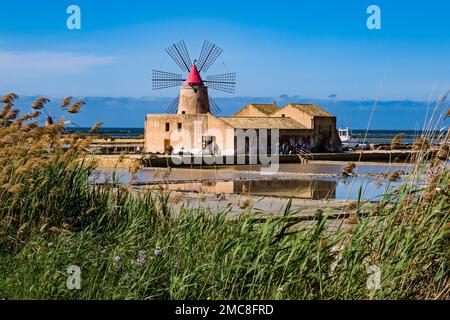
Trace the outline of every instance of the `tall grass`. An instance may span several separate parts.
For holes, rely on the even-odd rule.
[[[6,105],[0,113],[0,295],[13,299],[315,299],[447,299],[450,295],[450,178],[446,164],[448,153],[437,156],[430,165],[420,158],[414,159],[418,166],[399,189],[385,195],[376,206],[366,209],[358,203],[352,210],[352,214],[338,230],[330,228],[330,218],[321,211],[311,225],[293,220],[289,202],[282,217],[273,217],[263,221],[254,217],[251,201],[242,207],[242,215],[231,221],[225,212],[212,212],[204,206],[190,207],[187,200],[176,212],[173,206],[180,201],[166,191],[134,192],[117,183],[90,186],[89,179],[94,174],[95,164],[86,160],[88,140],[72,135],[62,135],[63,123],[40,127],[35,121],[39,114],[19,117],[11,111],[17,96],[10,94],[0,100]],[[72,264],[81,268],[81,290],[69,290],[66,285],[67,275],[66,270]],[[84,104],[78,102],[71,106],[65,99],[61,108],[76,111]],[[42,108],[46,101],[42,100],[36,107]],[[450,141],[447,133],[443,146]],[[372,270],[379,270],[378,275],[371,274]]]

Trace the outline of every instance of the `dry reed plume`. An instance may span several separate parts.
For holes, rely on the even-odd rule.
[[[402,133],[401,133],[394,136],[391,141],[391,150],[398,149],[402,141],[405,137],[406,136]]]
[[[99,128],[103,126],[103,122],[96,122],[92,127],[90,130],[90,133],[92,133],[96,132]]]
[[[352,162],[350,162],[346,164],[341,171],[342,175],[342,176],[346,177],[355,175],[354,170],[356,168],[356,164]]]
[[[70,97],[66,97],[62,102],[61,105],[61,109],[66,108],[70,103],[73,98],[74,97],[68,96]]]
[[[74,103],[68,108],[68,112],[71,113],[78,113],[80,111],[81,107],[85,105],[85,102],[81,101],[78,101]]]
[[[32,103],[30,112],[19,116],[19,109],[14,109],[14,104],[19,97],[13,93],[8,93],[0,99],[3,105],[0,109],[0,198],[4,207],[9,209],[3,209],[2,226],[7,226],[6,230],[17,230],[16,234],[23,237],[34,224],[40,224],[38,215],[32,218],[17,214],[26,208],[21,208],[24,198],[35,195],[37,190],[44,192],[50,197],[59,198],[62,188],[50,181],[51,174],[65,175],[78,167],[89,150],[89,140],[85,138],[80,138],[74,135],[64,134],[64,122],[59,120],[52,124],[39,125],[41,114],[40,110],[51,101],[46,98],[40,98]],[[28,209],[32,217],[32,211],[40,209],[39,200]],[[73,104],[73,109],[78,109],[85,103],[80,101]],[[50,220],[46,223],[60,223],[55,220]],[[55,228],[61,228],[61,226],[51,226]],[[61,168],[68,171],[59,171]]]

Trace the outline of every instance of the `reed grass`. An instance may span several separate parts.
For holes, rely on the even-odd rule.
[[[87,160],[89,140],[72,135],[63,135],[63,122],[42,126],[37,125],[38,112],[19,119],[17,113],[11,114],[17,95],[9,94],[0,100],[4,107],[0,114],[0,295],[13,299],[448,299],[450,294],[450,176],[448,170],[448,146],[430,163],[424,159],[425,150],[410,161],[417,166],[403,177],[404,183],[397,189],[386,193],[375,207],[369,210],[362,206],[360,199],[350,205],[352,213],[337,230],[330,228],[330,220],[325,210],[321,210],[307,226],[293,219],[289,201],[282,216],[262,220],[255,217],[250,198],[245,198],[241,204],[242,214],[238,219],[229,219],[227,211],[213,212],[201,205],[193,208],[186,199],[162,189],[137,193],[118,183],[114,176],[105,184],[93,185],[88,182],[95,174],[95,164]],[[72,264],[81,268],[81,290],[69,290],[66,285],[67,275],[66,270]],[[71,103],[69,97],[60,106],[78,112],[83,102]],[[380,271],[380,283],[375,288],[370,285],[374,268]],[[137,171],[141,164],[137,160],[132,167],[132,172]],[[443,147],[449,143],[449,134],[445,134]],[[347,173],[352,173],[354,166],[349,163]]]

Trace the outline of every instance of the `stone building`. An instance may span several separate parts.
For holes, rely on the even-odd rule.
[[[324,110],[312,104],[289,104],[281,108],[273,104],[249,104],[232,116],[226,117],[219,117],[211,114],[207,88],[200,76],[194,64],[180,91],[180,98],[176,114],[147,114],[145,122],[145,151],[149,153],[177,153],[234,155],[241,154],[270,153],[274,150],[283,153],[297,153],[299,149],[311,151],[338,151],[341,145],[336,128],[336,117]],[[278,140],[275,147],[272,142],[276,129]],[[267,134],[267,143],[264,145],[259,138]]]

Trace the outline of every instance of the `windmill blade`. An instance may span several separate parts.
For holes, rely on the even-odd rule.
[[[224,74],[208,76],[207,75],[205,83],[207,83],[208,87],[213,89],[229,93],[235,93],[235,87],[236,83],[235,81],[236,77],[236,73],[227,73],[229,74]]]
[[[197,64],[199,67],[199,72],[204,71],[202,72],[206,72],[216,60],[219,57],[223,50],[219,47],[212,43],[206,40],[205,41],[203,45],[201,53],[198,60]]]
[[[50,115],[46,109],[44,108],[40,109],[45,112],[44,113],[48,116],[50,116]],[[52,118],[53,118],[53,117],[52,116]]]
[[[152,72],[152,89],[155,90],[172,87],[179,86],[181,85],[183,81],[182,76],[181,74],[176,74],[162,71],[154,70]]]
[[[185,44],[184,40],[174,43],[174,44],[166,49],[166,51],[169,55],[177,64],[182,70],[182,71],[189,72],[190,69],[192,65],[191,59]]]
[[[209,98],[210,109],[212,112],[212,114],[216,115],[221,113],[221,110],[215,101],[210,97]]]
[[[174,114],[176,113],[178,109],[179,101],[180,96],[178,95],[170,104],[166,110],[166,113],[170,114]]]

